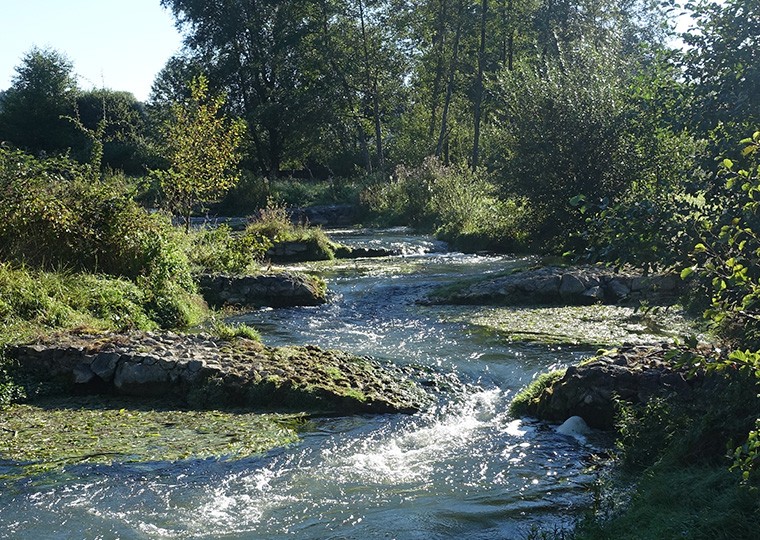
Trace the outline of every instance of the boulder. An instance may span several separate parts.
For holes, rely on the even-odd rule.
[[[616,410],[616,400],[621,400],[635,405],[645,403],[654,396],[669,397],[675,396],[687,398],[691,395],[694,385],[699,383],[699,378],[687,378],[685,371],[677,369],[663,359],[668,348],[639,346],[622,348],[609,355],[597,357],[568,368],[565,372],[539,391],[527,404],[523,402],[520,413],[551,421],[562,421],[574,416],[581,417],[591,428],[612,429]]]
[[[579,277],[571,273],[566,273],[561,275],[561,282],[559,290],[559,293],[562,298],[572,298],[582,293],[586,290],[586,286]]]

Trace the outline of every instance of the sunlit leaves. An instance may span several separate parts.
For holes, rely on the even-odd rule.
[[[229,119],[220,112],[225,101],[222,96],[209,96],[208,81],[204,75],[193,80],[190,86],[190,99],[172,105],[172,118],[164,123],[162,130],[166,154],[172,164],[168,171],[153,171],[160,181],[170,208],[185,217],[187,221],[195,205],[212,201],[223,195],[238,182],[234,169],[240,160],[238,149],[245,131],[242,121]]]

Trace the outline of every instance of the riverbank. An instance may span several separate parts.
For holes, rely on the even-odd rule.
[[[760,502],[757,498],[758,479],[751,474],[752,465],[748,447],[741,443],[752,429],[760,412],[760,397],[755,380],[738,365],[726,371],[710,368],[719,362],[720,351],[668,346],[627,346],[563,369],[543,374],[516,396],[510,406],[513,413],[556,422],[577,415],[594,427],[615,432],[616,439],[613,466],[598,484],[600,496],[595,506],[572,532],[560,537],[578,540],[597,540],[622,537],[634,539],[667,538],[754,538],[760,513]]]

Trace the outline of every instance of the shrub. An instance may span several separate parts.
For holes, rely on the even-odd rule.
[[[701,222],[701,241],[695,245],[692,255],[695,264],[682,272],[682,277],[687,277],[695,271],[710,284],[707,292],[712,299],[712,307],[704,314],[722,336],[738,347],[760,350],[760,158],[760,130],[750,138],[742,141],[745,146],[742,154],[746,161],[743,167],[729,159],[724,159],[721,164],[721,175],[725,178],[728,191],[721,200],[709,201],[711,211]]]
[[[391,224],[405,224],[434,232],[442,239],[450,242],[459,248],[471,250],[492,249],[502,251],[522,249],[529,243],[534,230],[531,213],[525,199],[502,197],[489,174],[483,168],[472,172],[467,166],[445,166],[438,159],[431,157],[425,160],[421,166],[414,168],[399,166],[391,182],[367,190],[363,198],[373,211]]]
[[[21,152],[0,148],[0,208],[5,219],[0,222],[0,256],[17,264],[51,270],[66,269],[128,278],[139,283],[153,317],[163,326],[181,326],[195,321],[200,308],[187,257],[167,215],[157,213],[149,214],[135,203],[126,187],[114,179],[103,181],[96,179],[89,167],[77,164],[64,156],[38,160]],[[48,317],[66,317],[49,305]]]

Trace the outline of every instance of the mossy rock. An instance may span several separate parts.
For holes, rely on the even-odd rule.
[[[68,335],[49,336],[32,344],[14,346],[9,352],[19,363],[21,373],[43,381],[52,380],[68,382],[69,390],[79,392],[94,391],[150,398],[169,395],[196,408],[283,409],[314,413],[412,413],[424,406],[428,398],[422,388],[397,368],[338,350],[324,350],[314,346],[296,347],[266,347],[257,341],[243,338],[224,339],[202,334],[184,335],[135,332],[130,334]]]
[[[517,415],[532,416],[543,420],[563,421],[572,416],[580,416],[592,427],[609,430],[613,428],[619,402],[635,405],[642,404],[654,397],[675,397],[688,399],[692,395],[694,386],[700,384],[702,378],[696,377],[689,378],[684,370],[674,367],[665,359],[668,349],[664,347],[630,346],[617,349],[570,367],[565,370],[542,375],[516,396],[511,405],[511,411]]]

